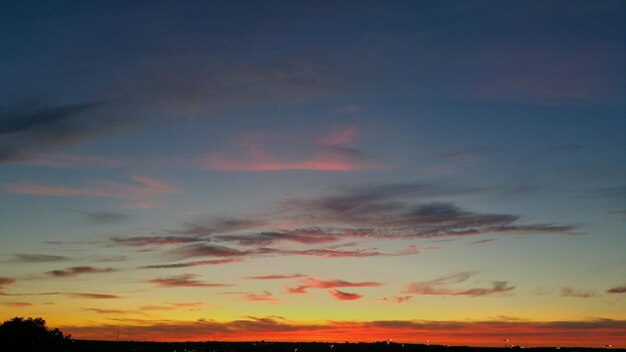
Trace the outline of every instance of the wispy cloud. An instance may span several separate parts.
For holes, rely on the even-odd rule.
[[[607,293],[616,294],[625,294],[626,292],[626,285],[621,285],[623,286],[618,286],[611,288],[607,290]]]
[[[83,310],[94,312],[100,314],[124,314],[130,312],[126,310],[113,309],[109,309],[91,308],[86,308]]]
[[[43,152],[48,153],[52,149],[107,135],[120,129],[128,124],[128,120],[109,115],[105,111],[106,103],[91,103],[71,104],[39,108],[31,106],[4,108],[0,113],[0,163],[11,163],[31,160],[38,161],[45,160],[39,155]]]
[[[81,211],[79,212],[89,220],[94,223],[101,224],[107,224],[128,221],[130,218],[130,216],[126,214],[114,212],[100,211]]]
[[[130,178],[136,183],[124,183],[100,180],[92,181],[90,187],[76,187],[54,186],[25,182],[4,184],[4,189],[11,193],[41,196],[70,197],[103,197],[136,202],[131,205],[139,207],[148,207],[153,204],[156,198],[163,195],[182,192],[182,189],[166,182],[138,175],[135,175]]]
[[[386,301],[390,301],[398,304],[406,302],[412,299],[414,297],[409,295],[407,296],[395,296],[391,298],[387,298],[387,297],[376,299],[379,300]]]
[[[70,259],[69,257],[55,255],[37,254],[14,254],[9,262],[24,263],[38,263],[57,262],[66,261]]]
[[[225,259],[207,260],[187,262],[179,263],[161,264],[157,264],[142,266],[139,267],[139,269],[166,269],[188,267],[218,265],[233,263],[242,262],[242,260],[240,259],[227,258]]]
[[[478,297],[482,296],[502,294],[513,290],[515,286],[508,286],[508,281],[494,281],[491,287],[485,288],[450,288],[449,285],[463,283],[476,274],[475,272],[462,272],[450,275],[427,281],[411,283],[403,293],[418,295],[453,296],[459,296]]]
[[[246,279],[259,280],[270,280],[283,279],[302,278],[307,276],[308,275],[298,274],[290,274],[284,275],[276,274],[274,275],[253,276],[246,277]]]
[[[19,308],[20,307],[25,307],[30,306],[33,304],[26,302],[2,302],[0,304],[9,307],[15,307]]]
[[[306,293],[310,289],[324,289],[343,288],[350,287],[348,288],[361,287],[379,287],[385,285],[385,283],[379,282],[370,281],[362,282],[350,282],[348,281],[335,279],[331,280],[321,280],[316,278],[308,277],[301,281],[299,285],[291,288],[287,288],[287,293]]]
[[[110,268],[98,268],[90,266],[77,266],[73,267],[63,270],[54,270],[46,272],[47,275],[57,277],[72,277],[77,276],[83,274],[108,273],[117,271],[116,269]]]
[[[205,240],[202,238],[197,237],[181,236],[137,236],[135,237],[114,237],[110,239],[114,242],[112,243],[123,245],[136,247],[151,246],[158,246],[180,244],[194,242],[200,242]]]
[[[250,292],[242,292],[238,291],[222,292],[222,294],[226,294],[239,295],[241,300],[245,301],[254,302],[259,302],[276,303],[280,301],[273,296],[271,292],[265,290],[260,293]]]
[[[560,295],[564,297],[586,298],[596,297],[596,293],[592,291],[576,290],[569,287],[562,287],[561,290]]]
[[[478,191],[475,189],[424,183],[408,183],[383,185],[345,189],[336,194],[316,199],[290,201],[290,212],[300,219],[309,219],[318,223],[342,224],[347,227],[343,234],[355,237],[376,238],[420,238],[466,236],[485,234],[528,233],[553,233],[570,234],[578,227],[574,225],[542,224],[522,223],[519,216],[511,214],[484,214],[468,211],[453,203],[429,201],[434,198],[465,194]],[[348,226],[359,226],[350,232]]]
[[[107,294],[91,293],[75,292],[77,293],[67,293],[65,294],[75,298],[96,299],[116,299],[123,298],[120,296],[111,294]]]
[[[350,293],[342,291],[335,289],[330,289],[332,290],[328,290],[329,294],[333,297],[338,300],[357,300],[363,298],[363,295],[358,294],[354,293]]]
[[[103,168],[116,168],[121,167],[124,163],[119,160],[100,156],[69,154],[40,154],[35,157],[30,157],[26,159],[14,162],[12,163],[23,165],[41,166],[55,168],[82,168],[86,167]]]
[[[197,280],[196,278],[200,277],[200,275],[194,274],[183,274],[164,278],[156,278],[147,281],[150,283],[155,284],[162,287],[217,287],[232,286],[228,284],[214,283]]]
[[[276,133],[253,133],[239,137],[235,142],[237,153],[223,152],[209,154],[201,160],[201,165],[209,169],[221,171],[237,171],[244,172],[267,171],[295,170],[346,171],[374,168],[389,167],[384,164],[365,157],[363,152],[351,146],[358,136],[359,132],[356,127],[348,127],[343,129],[333,130],[318,138],[307,137],[292,135],[280,135]],[[297,140],[299,145],[307,144],[309,150],[301,151],[297,156],[292,153],[285,153],[286,149],[281,147],[285,144]]]

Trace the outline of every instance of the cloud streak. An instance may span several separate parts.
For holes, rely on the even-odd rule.
[[[358,135],[358,129],[354,126],[331,131],[319,138],[310,139],[288,135],[279,135],[275,133],[253,133],[239,137],[236,141],[237,153],[212,153],[203,158],[200,163],[205,168],[218,171],[247,172],[294,170],[334,171],[349,171],[373,168],[382,168],[388,166],[365,157],[360,150],[350,147]],[[297,141],[299,145],[308,144],[309,150],[300,153],[301,155],[288,155],[284,151],[289,149],[281,148],[284,144]]]
[[[88,274],[107,273],[115,272],[118,270],[111,268],[98,268],[90,266],[77,266],[75,267],[71,267],[67,269],[63,270],[54,270],[46,272],[47,275],[55,277],[73,277],[84,274]]]
[[[626,292],[626,285],[621,285],[623,286],[618,286],[611,288],[607,290],[607,293],[614,294],[625,294]]]
[[[0,111],[0,163],[12,163],[33,160],[41,160],[40,154],[56,148],[103,136],[115,132],[128,124],[128,120],[106,115],[103,109],[107,104],[99,102],[90,102],[77,104],[69,104],[51,107],[38,108],[30,106],[14,108],[6,108]]]
[[[418,295],[451,296],[458,296],[477,297],[503,294],[513,290],[515,286],[508,286],[508,281],[496,281],[492,282],[492,287],[484,288],[479,287],[466,289],[450,288],[449,285],[463,283],[476,274],[475,272],[461,272],[432,280],[413,283],[411,283],[403,293]]]
[[[349,301],[356,300],[363,298],[363,295],[358,294],[354,293],[350,293],[342,291],[335,289],[330,289],[332,290],[328,290],[329,294],[333,297],[338,300],[345,300]]]
[[[163,195],[183,192],[182,189],[166,182],[134,174],[131,178],[135,183],[124,183],[101,180],[92,181],[90,187],[77,187],[53,186],[27,182],[11,183],[4,185],[4,189],[8,192],[12,193],[39,196],[62,197],[102,197],[137,202],[132,205],[139,207],[152,207],[156,198]]]
[[[197,280],[195,279],[201,276],[200,275],[194,274],[183,274],[164,278],[157,278],[149,280],[148,282],[157,285],[161,287],[202,287],[207,288],[218,287],[233,286],[228,284],[213,283]]]
[[[322,280],[312,277],[308,277],[301,281],[299,285],[291,288],[287,288],[287,293],[306,293],[310,289],[325,289],[344,288],[367,287],[377,287],[384,286],[386,283],[372,281],[360,282],[351,282],[343,280],[336,279],[330,280]]]

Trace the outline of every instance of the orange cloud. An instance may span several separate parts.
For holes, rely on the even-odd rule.
[[[119,339],[126,340],[182,341],[205,341],[215,339],[223,341],[339,341],[362,342],[383,341],[390,338],[394,341],[405,343],[422,343],[427,338],[432,344],[453,345],[488,346],[501,347],[503,339],[508,339],[511,344],[530,344],[534,346],[603,346],[608,343],[616,347],[626,347],[626,321],[620,320],[601,319],[584,321],[557,321],[535,322],[513,321],[435,321],[411,320],[294,322],[281,318],[265,318],[249,317],[241,320],[221,321],[203,319],[188,322],[137,320],[131,325],[121,325]],[[62,331],[71,333],[73,337],[83,339],[116,340],[118,324],[88,326],[61,326]]]

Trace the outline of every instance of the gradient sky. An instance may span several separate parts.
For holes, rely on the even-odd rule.
[[[548,345],[626,346],[626,5],[623,1],[184,1],[1,1],[0,20],[0,318],[39,316],[77,338],[116,339],[150,340],[219,340],[394,341],[500,346],[505,338],[513,344]]]

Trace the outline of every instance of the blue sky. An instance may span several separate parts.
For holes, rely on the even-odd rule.
[[[1,319],[21,315],[39,315],[81,337],[102,336],[111,324],[127,325],[130,338],[170,340],[159,327],[166,323],[188,340],[221,334],[224,339],[345,340],[340,331],[353,330],[356,340],[369,323],[383,334],[414,342],[417,322],[441,343],[501,344],[496,327],[520,324],[526,338],[545,344],[595,345],[608,338],[623,345],[626,280],[625,237],[626,154],[624,4],[618,1],[499,1],[181,2],[23,2],[3,2],[0,14],[0,224],[0,289]],[[444,323],[467,323],[484,337],[454,336]],[[553,338],[539,333],[546,325],[557,329]],[[377,321],[401,321],[396,330]],[[234,329],[242,318],[252,328]],[[189,328],[198,324],[207,329],[204,333]],[[443,324],[439,331],[424,322]],[[310,302],[325,303],[314,310]]]

